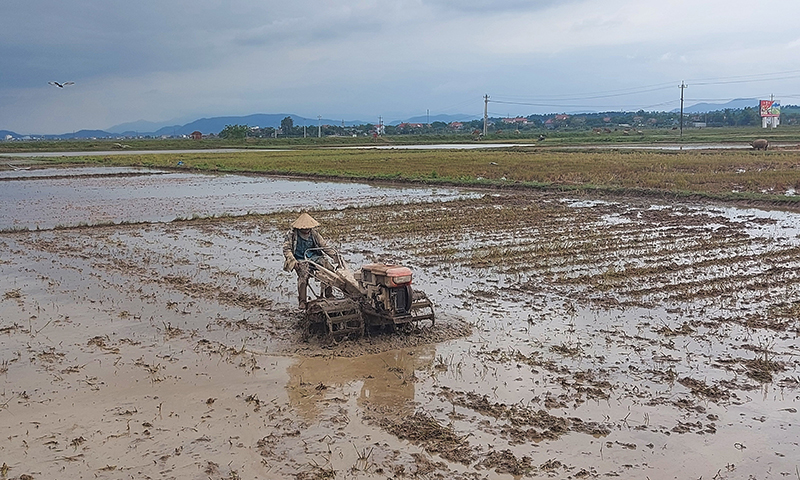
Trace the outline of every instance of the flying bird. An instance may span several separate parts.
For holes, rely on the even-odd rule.
[[[49,84],[52,85],[56,86],[60,88],[64,88],[65,86],[74,85],[74,82],[70,81],[61,83],[53,81],[50,81]]]

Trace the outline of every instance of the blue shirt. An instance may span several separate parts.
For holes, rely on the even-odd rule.
[[[321,251],[317,250],[313,250],[307,253],[307,249],[316,248],[313,234],[309,235],[308,239],[305,239],[298,233],[296,237],[296,244],[293,254],[296,260],[303,260],[310,259],[315,262],[319,262],[322,255]]]

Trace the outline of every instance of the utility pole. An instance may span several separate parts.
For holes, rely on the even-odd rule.
[[[318,138],[321,138],[321,117],[322,116],[318,115]]]
[[[488,114],[488,107],[489,97],[487,93],[484,97],[485,106],[484,107],[484,117],[483,132],[483,136],[486,137],[487,136]]]
[[[681,89],[680,106],[680,137],[682,138],[683,129],[684,115],[683,113],[684,109],[684,89],[687,88],[687,84],[686,86],[683,80],[681,84],[679,87]]]

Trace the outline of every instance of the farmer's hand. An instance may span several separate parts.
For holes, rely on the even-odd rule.
[[[291,257],[287,257],[284,263],[283,270],[287,272],[291,272],[296,269],[297,261],[295,258]]]

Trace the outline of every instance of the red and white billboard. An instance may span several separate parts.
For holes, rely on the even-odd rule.
[[[780,117],[780,102],[775,100],[760,100],[760,117]]]

